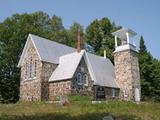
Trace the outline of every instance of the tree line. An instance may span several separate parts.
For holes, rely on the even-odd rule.
[[[121,27],[116,25],[115,23],[110,21],[107,17],[100,19],[95,19],[89,24],[85,30],[84,30],[83,26],[78,23],[73,23],[67,30],[63,25],[61,17],[54,15],[51,17],[47,14],[43,12],[39,11],[34,13],[28,14],[27,13],[21,14],[15,14],[10,17],[5,19],[4,21],[0,23],[0,101],[4,103],[15,102],[19,100],[20,75],[20,70],[17,66],[21,54],[29,33],[41,36],[57,42],[65,44],[72,47],[76,47],[77,37],[77,32],[80,31],[84,34],[85,47],[88,52],[93,52],[98,55],[103,55],[103,50],[107,50],[107,56],[113,63],[114,39],[111,33],[121,28]],[[152,56],[147,49],[145,45],[143,37],[140,38],[139,58],[140,70],[142,93],[142,100],[151,100],[160,101],[160,61]]]

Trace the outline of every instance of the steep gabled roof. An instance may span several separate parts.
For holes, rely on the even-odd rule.
[[[94,72],[90,74],[95,76],[93,76],[94,78],[94,84],[97,85],[111,87],[117,88],[118,86],[115,80],[114,66],[113,65],[109,59],[107,58],[106,58],[92,54],[88,53],[86,53],[88,59],[88,63],[89,63],[92,70],[90,71],[92,72]]]
[[[52,74],[49,80],[50,82],[53,81],[58,81],[62,80],[71,79],[73,76],[78,66],[78,64],[79,64],[82,57],[84,53],[84,50],[79,53],[76,52],[62,56],[61,56],[59,60],[59,64],[58,66]]]
[[[75,73],[78,66],[83,56],[87,65],[89,72],[91,76],[91,78],[94,82],[94,85],[105,86],[109,87],[118,88],[118,86],[115,80],[114,67],[112,63],[111,63],[109,59],[106,59],[102,57],[88,53],[84,50],[83,49],[80,53],[76,52],[62,56],[60,57],[60,61],[58,66],[52,74],[49,80],[49,82],[65,80],[73,78],[74,74]]]
[[[36,35],[29,34],[29,36],[26,43],[19,61],[18,66],[19,67],[21,66],[25,57],[25,54],[28,49],[31,42],[32,42],[36,50],[40,60],[56,64],[58,64],[58,66],[55,71],[54,70],[49,80],[50,81],[57,81],[61,80],[68,79],[72,78],[82,57],[84,57],[84,59],[87,65],[91,78],[94,82],[94,85],[98,85],[103,86],[118,88],[118,86],[115,80],[114,67],[110,60],[87,52],[84,50],[83,50],[79,53],[76,52],[76,49],[70,47],[44,38],[36,36]]]
[[[75,51],[75,49],[65,45],[49,40],[32,34],[29,34],[27,41],[24,48],[18,64],[18,67],[20,67],[23,61],[24,57],[25,54],[29,46],[30,41],[32,41],[34,46],[35,47],[40,58],[40,60],[52,63],[58,64],[59,60],[59,57],[69,53],[71,53]]]

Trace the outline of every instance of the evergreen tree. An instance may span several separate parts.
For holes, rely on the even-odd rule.
[[[106,53],[108,58],[113,62],[113,58],[114,44],[114,39],[111,33],[116,30],[120,28],[118,27],[116,27],[114,23],[112,24],[108,18],[105,17],[99,20],[97,19],[92,22],[91,23],[87,28],[86,30],[86,34],[85,36],[87,43],[91,45],[91,47],[92,45],[96,53],[97,54],[103,56],[103,52],[104,50],[108,51]]]
[[[153,62],[152,67],[151,78],[152,78],[151,82],[152,90],[151,88],[152,97],[154,100],[159,101],[160,101],[160,61],[156,59],[153,59],[152,64]]]
[[[145,46],[143,37],[141,35],[140,42],[139,57],[140,74],[141,80],[141,87],[142,99],[145,99],[145,97],[150,96],[150,91],[149,89],[150,83],[148,79],[150,79],[151,67],[151,60],[152,60],[150,55],[147,51],[146,46]]]
[[[62,21],[63,20],[59,17],[55,15],[51,18],[49,26],[50,27],[50,31],[48,35],[50,39],[51,39],[57,42],[65,44],[68,44],[67,32],[64,27]]]
[[[51,19],[46,13],[40,12],[36,12],[31,14],[16,14],[0,23],[0,101],[5,102],[16,102],[19,98],[20,69],[17,66],[21,54],[29,33],[35,34],[58,42],[66,44],[73,47],[76,47],[77,39],[77,31],[79,30],[83,33],[83,27],[78,23],[74,23],[67,31],[64,27],[61,18],[54,15]],[[140,42],[139,58],[140,72],[141,79],[142,95],[142,99],[149,99],[160,100],[160,61],[152,57],[152,56],[147,50],[143,37],[141,37]],[[113,62],[114,40],[113,36],[110,34],[120,28],[115,25],[115,23],[111,23],[108,18],[103,18],[99,20],[94,20],[87,28],[84,36],[84,40],[88,43],[84,45],[89,52],[94,52],[99,55],[103,55],[103,50],[107,50],[107,55],[111,60]]]
[[[139,59],[140,73],[141,81],[141,85],[142,99],[144,100],[151,99],[156,100],[160,100],[160,70],[160,62],[152,57],[152,55],[148,52],[146,47],[144,41],[143,37],[141,35],[140,42]]]
[[[77,35],[79,30],[82,34],[83,32],[83,28],[80,24],[75,22],[76,23],[73,23],[67,31],[68,41],[68,45],[72,47],[76,48],[77,42]]]
[[[142,54],[146,54],[147,52],[147,51],[144,41],[143,36],[141,36],[140,39],[140,48],[139,53]]]

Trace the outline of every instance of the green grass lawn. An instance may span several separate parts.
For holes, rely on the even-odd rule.
[[[86,100],[79,102],[81,101],[74,101],[70,100],[70,103],[66,106],[62,106],[58,104],[51,103],[35,102],[19,102],[15,104],[0,104],[0,120],[102,120],[103,117],[107,115],[112,115],[115,119],[116,120],[160,120],[160,103],[147,103],[136,104],[131,102],[115,101],[110,101],[102,103],[94,104],[91,103],[91,101]]]

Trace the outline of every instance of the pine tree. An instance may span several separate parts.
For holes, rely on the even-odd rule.
[[[75,22],[74,22],[67,31],[68,43],[69,46],[76,48],[77,40],[77,36],[79,30],[82,34],[83,32],[83,28],[79,23]]]
[[[140,42],[139,59],[140,71],[141,83],[142,99],[144,100],[149,99],[156,100],[160,101],[160,63],[157,59],[153,58],[151,54],[147,51],[147,48],[144,41],[143,37],[141,35]]]
[[[150,58],[152,58],[148,52],[145,45],[143,37],[141,35],[140,42],[139,57],[140,74],[141,80],[141,87],[142,99],[146,99],[144,98],[151,96],[150,89],[150,82],[149,82],[151,70],[151,65],[152,59]]]
[[[144,41],[143,36],[141,36],[140,39],[140,48],[139,53],[142,54],[146,54],[147,52],[147,51]]]
[[[113,62],[113,58],[114,44],[114,39],[111,33],[117,30],[120,27],[117,27],[114,23],[110,23],[112,22],[107,18],[105,17],[99,20],[97,19],[90,23],[91,24],[87,27],[85,36],[86,42],[92,46],[93,46],[94,49],[96,54],[103,56],[101,55],[103,55],[103,51],[105,50],[108,52],[106,53],[108,58]]]

